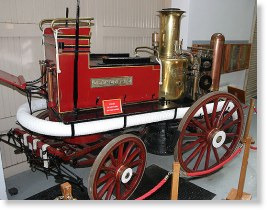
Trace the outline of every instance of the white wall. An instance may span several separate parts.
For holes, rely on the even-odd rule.
[[[2,164],[1,153],[1,149],[0,151],[0,200],[7,200],[6,188],[4,176]]]
[[[187,11],[181,21],[181,31],[180,38],[184,40],[183,48],[186,49],[187,46],[191,46],[193,41],[209,41],[212,35],[213,34],[219,32],[224,34],[226,41],[249,41],[251,40],[254,22],[256,0],[172,0],[172,7],[180,8],[182,10]],[[246,70],[226,74],[222,74],[220,82],[221,90],[226,90],[225,88],[228,84],[244,90],[244,86],[246,77]]]
[[[185,49],[188,47],[186,46],[191,46],[190,42],[189,44],[188,42],[188,38],[189,20],[191,12],[190,9],[190,1],[192,0],[172,0],[171,5],[174,8],[178,8],[183,11],[185,11],[181,19],[180,34],[180,40],[184,39],[183,40],[183,49]]]
[[[254,9],[256,4],[256,0],[172,0],[172,7],[176,7],[186,11],[186,16],[182,21],[186,22],[181,24],[187,24],[189,25],[184,27],[189,29],[180,29],[185,31],[182,37],[189,47],[191,45],[193,40],[209,40],[212,34],[218,32],[223,33],[227,41],[228,40],[250,40],[251,36],[252,26],[253,28]]]

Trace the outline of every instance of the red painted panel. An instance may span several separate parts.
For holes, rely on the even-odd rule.
[[[102,101],[116,98],[121,100],[123,104],[154,100],[158,100],[159,82],[159,65],[128,66],[98,67],[91,68],[89,59],[90,55],[88,52],[79,53],[78,66],[78,97],[77,108],[82,109],[87,109],[95,107],[102,107]],[[72,112],[74,107],[73,102],[73,91],[74,83],[73,79],[74,75],[74,53],[63,53],[65,52],[59,54],[59,64],[61,73],[58,73],[57,84],[54,85],[54,90],[56,98],[55,100],[58,104],[58,112]],[[131,77],[132,81],[132,85],[103,87],[91,87],[91,80],[100,78],[104,79],[109,78],[119,78],[122,77]],[[55,58],[55,50],[50,47],[47,47],[46,58],[54,60]],[[65,35],[75,35],[75,31],[74,27],[69,29],[59,29]],[[91,32],[89,28],[80,28],[80,35],[87,35]],[[73,44],[73,42],[63,38],[59,40],[67,44]],[[89,40],[80,40],[80,44],[89,44]],[[45,29],[45,33],[49,34],[52,32],[49,28]]]
[[[158,99],[159,81],[159,67],[151,65],[145,66],[122,66],[112,67],[92,68],[88,68],[88,53],[79,54],[79,63],[78,67],[79,71],[78,76],[78,108],[83,109],[97,107],[102,105],[102,100],[107,100],[116,98],[120,98],[123,103],[131,103]],[[60,68],[61,72],[58,76],[59,98],[60,112],[73,111],[73,76],[74,54],[60,54]],[[91,78],[111,78],[122,77],[124,76],[129,76],[133,78],[133,85],[127,86],[119,86],[95,88],[91,88]]]
[[[60,35],[75,35],[76,33],[76,29],[74,28],[60,28],[59,31],[60,31]],[[82,28],[80,28],[79,31],[79,35],[87,35],[87,37],[90,33],[90,28],[86,27]],[[44,34],[51,35],[53,34],[53,30],[52,29],[48,27],[49,28],[45,28],[44,30]]]

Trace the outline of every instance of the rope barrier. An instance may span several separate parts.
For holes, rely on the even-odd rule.
[[[255,106],[253,107],[254,113],[258,114],[257,113],[257,108]],[[250,106],[247,105],[246,104],[243,108],[244,109],[246,109]]]
[[[257,113],[257,110],[255,106],[254,108],[254,112]]]
[[[250,146],[250,149],[255,150],[257,150],[257,147],[255,146]]]
[[[220,164],[215,167],[211,169],[199,172],[187,173],[185,174],[188,176],[198,176],[205,175],[211,173],[216,170],[222,167],[227,163],[233,159],[235,157],[242,151],[242,147],[240,147],[227,159]],[[150,196],[154,193],[166,183],[169,178],[169,177],[172,173],[173,172],[168,172],[168,175],[167,175],[153,188],[149,191],[143,195],[139,197],[136,199],[134,200],[143,200]]]
[[[198,172],[186,173],[184,173],[188,176],[200,176],[208,174],[213,172],[221,168],[226,164],[229,162],[239,154],[241,153],[242,149],[242,147],[240,147],[227,159],[215,167],[211,169],[203,171]],[[143,195],[135,199],[136,200],[143,200],[150,196],[163,186],[167,181],[172,173],[173,172],[168,172],[168,175],[167,175],[153,188],[149,191]],[[257,150],[257,147],[253,146],[250,146],[251,149],[256,150]]]

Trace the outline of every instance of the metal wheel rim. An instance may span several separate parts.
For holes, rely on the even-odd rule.
[[[90,171],[88,183],[89,183],[88,190],[88,195],[91,200],[98,200],[105,199],[110,200],[113,194],[113,199],[121,200],[125,200],[129,198],[132,194],[138,185],[143,175],[145,169],[146,161],[146,149],[143,141],[134,135],[129,134],[125,134],[115,138],[106,145],[101,151],[97,157]],[[126,169],[131,167],[136,168],[134,174],[130,181],[126,185],[119,179],[123,173]],[[110,156],[114,151],[118,153],[114,155],[117,164],[114,168],[114,163],[110,160]],[[106,184],[100,188],[97,185],[97,183],[101,183],[102,181]],[[101,191],[105,186],[109,185],[107,188],[105,193],[101,192]],[[108,171],[105,175],[100,177],[103,171]],[[132,163],[132,156],[135,156]],[[103,170],[103,166],[105,169],[110,168],[107,170]],[[123,152],[121,154],[119,151],[119,150]],[[124,160],[122,163],[122,158]],[[103,180],[107,178],[104,182]],[[119,149],[124,148],[121,150]]]
[[[213,168],[231,156],[234,152],[237,147],[239,141],[242,133],[243,127],[243,110],[241,105],[236,97],[231,94],[219,91],[208,94],[201,98],[192,105],[187,112],[181,121],[178,128],[180,132],[180,136],[177,143],[175,148],[174,155],[175,160],[181,164],[181,169],[186,172],[199,172],[208,170]],[[220,98],[224,98],[230,102],[234,103],[234,108],[231,110],[236,109],[237,114],[238,118],[233,125],[234,127],[236,124],[236,130],[233,139],[229,143],[230,145],[226,146],[224,143],[221,148],[226,150],[224,154],[221,157],[216,154],[217,148],[210,144],[210,140],[212,136],[208,138],[205,138],[205,141],[199,140],[200,136],[196,136],[197,140],[192,142],[187,145],[183,144],[185,142],[183,138],[187,135],[186,130],[192,118],[197,119],[193,117],[197,111],[207,104],[215,99],[219,101]],[[223,124],[224,116],[226,117],[226,115],[222,115],[222,120],[218,120],[222,126],[219,130],[223,130],[229,138],[232,133],[228,134],[225,130],[230,128],[226,128],[233,123],[233,121],[227,125]],[[184,159],[183,155],[186,149],[188,149],[194,145],[195,142],[195,145],[192,149],[192,153]],[[216,162],[211,165],[210,158],[212,152]],[[194,166],[187,167],[189,165],[188,161],[192,161],[196,160]],[[203,164],[203,158],[205,158],[205,162],[203,168],[204,169],[199,169],[200,164]],[[204,122],[207,129],[207,121],[204,113]],[[224,108],[224,105],[219,112],[215,112],[220,114]],[[211,127],[216,127],[210,122]],[[210,135],[210,128],[208,132]],[[205,144],[202,142],[208,142]],[[215,120],[218,118],[216,116]],[[204,130],[200,129],[202,132]],[[214,109],[211,111],[214,112]],[[216,129],[214,132],[216,133]],[[212,118],[212,116],[209,117]]]

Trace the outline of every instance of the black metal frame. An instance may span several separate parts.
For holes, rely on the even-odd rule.
[[[83,179],[63,165],[63,161],[59,158],[48,153],[46,152],[48,151],[43,152],[43,155],[47,153],[48,157],[48,159],[41,159],[40,157],[36,157],[30,149],[22,144],[20,138],[21,137],[16,137],[14,134],[14,130],[12,129],[6,134],[4,134],[0,136],[0,143],[1,141],[16,149],[15,154],[25,153],[27,160],[32,171],[34,172],[37,170],[42,172],[46,175],[47,179],[49,175],[54,177],[56,182],[58,183],[62,183],[67,181],[78,186],[82,190],[86,190],[86,188],[83,184]],[[44,167],[43,164],[44,161],[49,161],[49,167],[47,168]],[[7,136],[8,140],[3,139],[4,136]],[[12,140],[13,142],[10,141]]]

